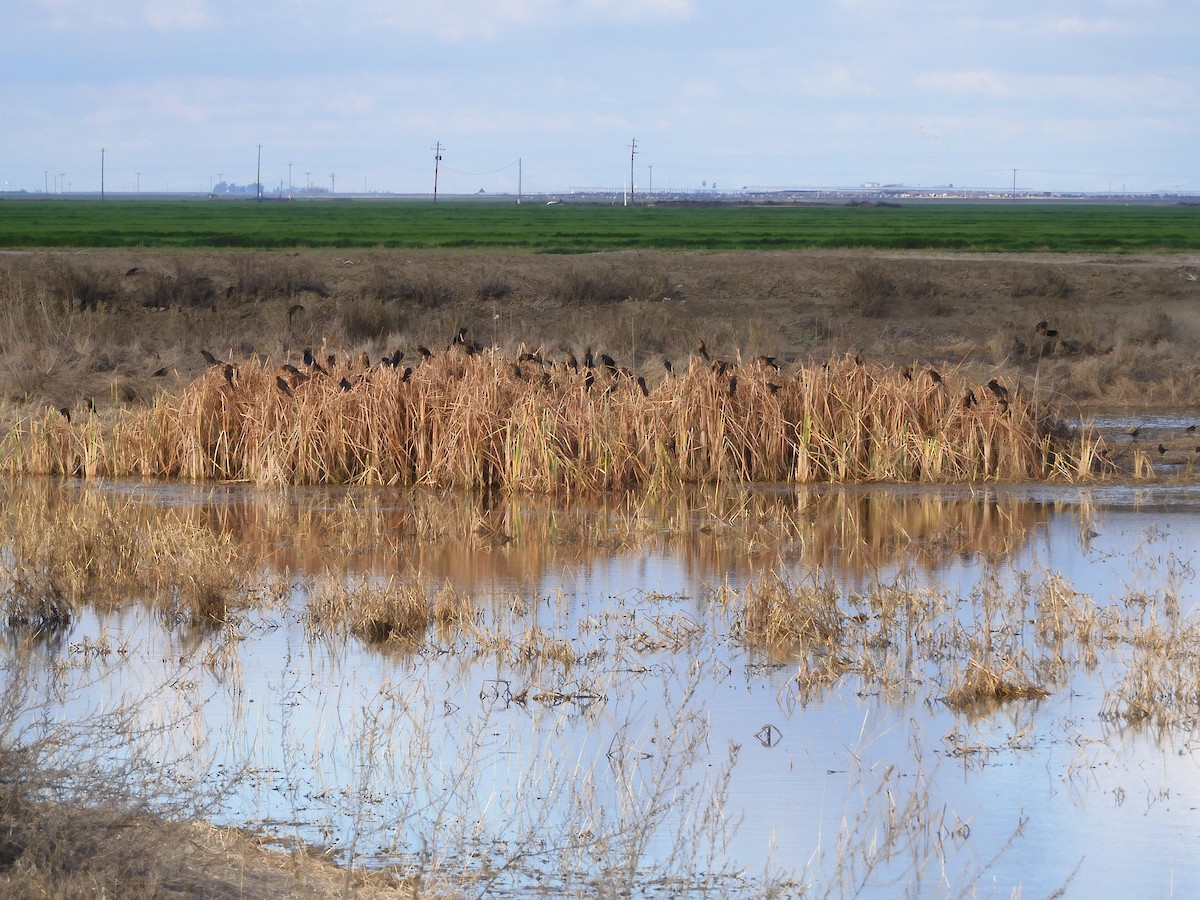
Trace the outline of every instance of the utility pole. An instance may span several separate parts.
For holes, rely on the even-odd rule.
[[[289,201],[292,200],[292,172],[293,162],[288,162],[289,169],[288,184],[288,197]]]
[[[330,173],[331,183],[331,198],[336,192],[336,173]]]
[[[442,158],[441,154],[443,149],[438,141],[435,146],[435,173],[433,193],[433,201],[436,205],[437,200],[438,182],[439,169]]]
[[[636,139],[631,140],[631,153],[630,176],[630,198],[632,203],[634,196],[634,158],[636,154]]]
[[[518,158],[518,198],[517,202],[519,206],[522,201],[522,159]]]
[[[138,172],[136,174],[136,195],[139,200],[140,198],[140,177],[142,173]]]
[[[106,150],[102,146],[101,151],[101,200],[104,200],[105,196],[105,154]]]
[[[308,200],[311,201],[312,197],[311,176],[311,171],[306,171],[306,195]]]
[[[1016,190],[1017,170],[1015,167],[1013,170],[1012,193],[1012,198],[1015,202],[1016,198]]]
[[[651,197],[653,192],[652,185],[653,166],[651,165],[647,168],[649,168],[649,174],[648,189],[647,194]]]
[[[261,152],[262,146],[260,142],[257,146],[258,154],[258,158],[256,178],[256,198],[260,203],[262,199],[261,165]]]

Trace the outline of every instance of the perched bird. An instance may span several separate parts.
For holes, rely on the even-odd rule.
[[[760,366],[766,368],[779,369],[775,356],[761,355],[756,358],[755,362]]]
[[[410,378],[413,371],[412,367],[407,367],[403,370],[402,377],[402,382],[407,382]]]
[[[1001,385],[994,377],[986,385],[987,388],[998,400],[1007,401],[1009,397],[1007,389]]]
[[[854,359],[855,365],[862,366],[865,362],[865,353],[860,348],[855,355]]]
[[[673,376],[673,366],[672,362],[668,359],[664,358],[662,362],[665,372],[667,376]]]
[[[431,351],[426,347],[422,345],[418,345],[415,349],[419,356],[424,360],[429,359],[432,355]]]
[[[353,389],[354,385],[351,381],[344,377],[340,380],[339,385],[340,389],[344,392],[347,392]]]
[[[568,352],[565,359],[565,364],[566,368],[573,372],[578,372],[579,368],[578,360],[577,359],[573,352]]]
[[[1140,432],[1140,426],[1135,425],[1129,428],[1126,433],[1132,438],[1130,439],[1136,440]]]
[[[910,367],[906,365],[902,365],[899,371],[899,374],[901,378],[907,381],[912,381],[912,371]]]
[[[140,271],[140,267],[135,266],[128,269],[125,273],[125,277],[131,277],[135,275]]]
[[[225,364],[223,372],[224,378],[232,389],[236,389],[235,377],[236,371],[232,364]]]
[[[696,355],[705,362],[710,362],[711,358],[708,352],[704,341],[700,339],[697,343]]]
[[[286,379],[281,376],[277,376],[276,383],[277,388],[285,395],[289,397],[294,396],[291,388]]]
[[[69,407],[60,407],[58,411],[66,420],[69,425],[71,422],[71,413]]]
[[[152,377],[159,378],[167,376],[168,371],[167,367],[161,367],[152,373]]]
[[[218,366],[222,365],[221,361],[217,358],[209,351],[207,349],[201,348],[199,351],[206,363],[210,366]]]
[[[606,353],[600,354],[600,362],[612,377],[617,374],[617,367],[614,359]]]
[[[964,394],[962,403],[963,407],[968,409],[976,405],[977,401],[974,391],[968,388]]]
[[[283,371],[296,378],[302,378],[303,376],[298,368],[291,364],[284,364],[282,367]]]
[[[732,376],[729,380],[728,385],[728,396],[731,397],[735,396],[737,388],[738,380],[736,376]]]
[[[942,384],[942,377],[938,371],[932,367],[927,370],[927,375],[930,381],[935,384]]]
[[[363,351],[360,356],[360,364],[362,369],[366,370],[370,368],[370,359],[369,354],[365,351]]]
[[[639,375],[636,380],[636,382],[643,396],[648,397],[650,392],[644,377]]]
[[[1158,445],[1157,449],[1161,456],[1167,452],[1167,448],[1160,442]]]
[[[594,368],[594,359],[593,352],[591,347],[587,347],[585,351],[583,363],[584,368],[590,371]]]
[[[1191,434],[1195,433],[1197,425],[1193,424],[1188,426],[1185,430],[1187,433]]]
[[[311,348],[305,348],[303,352],[303,360],[305,365],[311,368],[315,363],[315,358],[312,352]]]

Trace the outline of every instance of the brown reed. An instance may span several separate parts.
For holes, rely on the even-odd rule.
[[[967,405],[963,380],[950,371],[940,379],[904,379],[888,366],[858,364],[849,357],[781,372],[760,365],[731,366],[723,372],[703,365],[644,392],[632,378],[600,369],[590,372],[512,360],[497,352],[437,354],[408,374],[396,368],[340,366],[280,387],[278,369],[253,359],[228,372],[212,368],[177,394],[160,393],[147,408],[126,410],[108,424],[91,417],[73,424],[54,412],[23,419],[3,438],[1,465],[6,473],[247,481],[262,484],[400,484],[572,493],[734,482],[951,482],[1088,477],[1100,469],[1099,438],[1087,432],[1072,436],[1059,428],[1052,408],[1017,390],[1003,403],[989,396]]]

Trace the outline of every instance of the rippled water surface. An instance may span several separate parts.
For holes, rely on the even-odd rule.
[[[454,878],[467,894],[592,893],[600,884],[639,895],[799,893],[801,887],[874,896],[1011,895],[1181,894],[1200,881],[1200,669],[1195,611],[1200,488],[1183,484],[1056,487],[790,489],[690,494],[659,504],[623,498],[596,505],[458,495],[308,490],[289,493],[118,483],[98,486],[13,485],[6,504],[51,504],[67,517],[82,499],[231,536],[252,586],[218,626],[181,621],[144,596],[115,607],[83,604],[66,628],[38,639],[9,623],[4,678],[32,685],[25,721],[96,722],[115,709],[132,709],[128,744],[154,753],[179,791],[196,782],[223,785],[215,819],[329,847],[340,861]],[[392,579],[456,597],[470,612],[369,642],[311,611],[335,584],[350,588],[351,603]],[[792,618],[799,631],[781,642],[754,630],[753,590],[770,583],[785,587],[770,603],[785,607],[806,590],[826,597],[821,616]],[[1026,696],[961,704],[950,698],[974,670],[1039,689]],[[7,547],[9,569],[21,569],[20,551]]]

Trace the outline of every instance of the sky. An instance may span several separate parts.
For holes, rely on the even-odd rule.
[[[634,191],[838,187],[872,184],[1064,191],[1200,191],[1200,0],[445,0],[21,0],[0,15],[0,176],[7,191],[98,191],[103,167],[106,190],[203,192],[219,181],[255,183],[261,145],[262,181],[268,190],[311,184],[339,192],[432,192],[439,145],[438,193],[557,193],[582,188],[625,189],[632,173]]]

